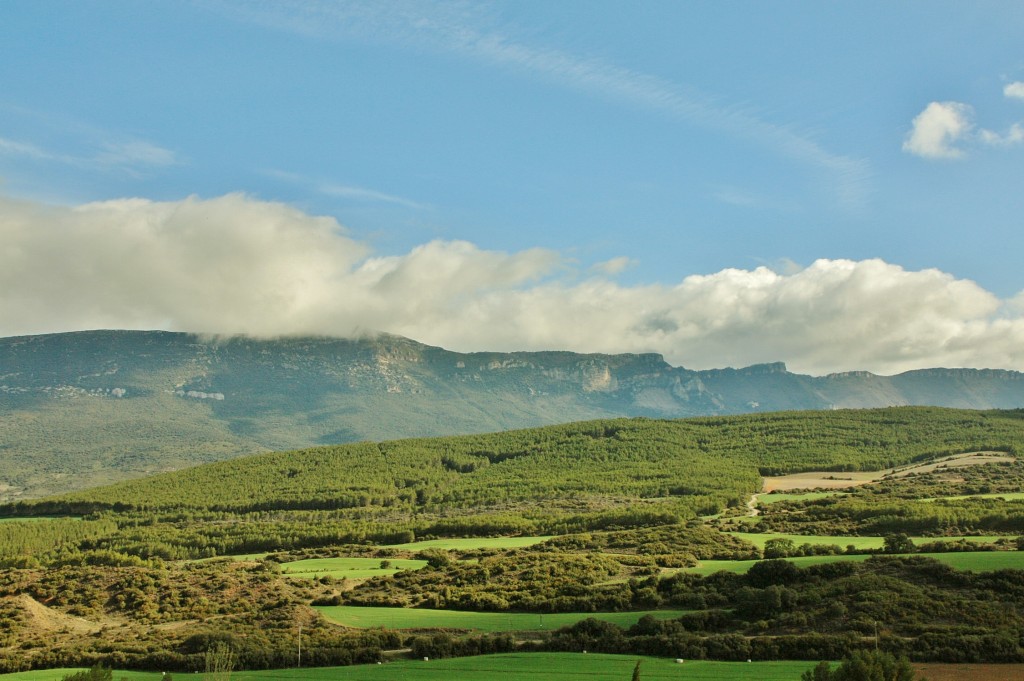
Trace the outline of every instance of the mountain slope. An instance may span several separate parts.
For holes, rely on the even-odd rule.
[[[782,363],[698,372],[670,365],[656,354],[586,355],[567,352],[495,353],[456,353],[393,336],[366,338],[207,339],[187,333],[97,331],[0,339],[0,500],[43,495],[256,452],[345,442],[481,432],[615,416],[675,417],[765,411],[921,404],[970,408],[1012,408],[1024,405],[1024,374],[999,370],[935,369],[885,377],[859,372],[819,377],[791,374]]]

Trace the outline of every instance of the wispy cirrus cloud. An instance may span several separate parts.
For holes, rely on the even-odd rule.
[[[860,205],[866,198],[870,176],[868,160],[835,153],[792,126],[767,121],[744,106],[730,105],[713,96],[653,74],[631,69],[597,57],[583,57],[560,49],[533,45],[512,36],[483,5],[458,2],[365,2],[357,0],[286,0],[270,3],[229,0],[206,0],[205,5],[236,19],[319,38],[359,40],[456,54],[520,72],[595,96],[667,115],[750,142],[824,172],[830,179],[840,203],[851,208]]]
[[[137,176],[154,169],[177,165],[185,162],[179,154],[154,142],[129,133],[109,130],[65,115],[22,107],[0,102],[0,113],[11,122],[30,121],[35,130],[32,139],[5,134],[0,129],[0,158],[43,164],[55,164],[92,172],[111,172]]]
[[[341,198],[356,201],[392,204],[416,210],[425,209],[426,205],[403,197],[368,188],[309,178],[300,174],[277,170],[265,170],[263,174],[292,184],[304,186],[308,190],[325,196]]]
[[[71,162],[71,158],[55,154],[31,143],[0,137],[0,156],[19,157],[43,161],[58,161],[66,163]]]
[[[98,141],[89,145],[95,148],[82,153],[68,153],[46,148],[30,142],[0,137],[0,156],[46,163],[55,163],[86,170],[101,171],[119,171],[135,175],[146,169],[170,166],[180,163],[178,156],[172,151],[146,141],[134,139]]]

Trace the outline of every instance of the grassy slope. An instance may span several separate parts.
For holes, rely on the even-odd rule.
[[[381,567],[382,559],[378,558],[336,558],[310,559],[290,562],[282,565],[282,571],[290,576],[313,579],[328,576],[333,578],[362,579],[381,576],[392,575],[401,570],[415,570],[423,568],[427,564],[425,560],[393,559],[387,559],[390,565],[389,569]]]
[[[845,549],[849,545],[853,545],[857,550],[880,549],[884,546],[884,537],[856,536],[830,536],[822,535],[818,536],[774,533],[749,533],[731,532],[732,535],[754,544],[759,548],[763,549],[767,541],[774,538],[789,539],[799,546],[805,543],[813,545],[837,545]],[[992,543],[1004,537],[993,535],[984,536],[928,537],[911,537],[915,543],[934,542],[940,541],[948,542],[964,541],[985,544]]]
[[[454,538],[429,540],[400,544],[389,545],[389,548],[412,551],[418,551],[430,549],[435,549],[456,551],[480,549],[495,549],[518,548],[533,546],[548,540],[552,536],[491,537],[471,538]]]
[[[1024,552],[1016,551],[981,551],[975,552],[920,553],[912,555],[932,558],[957,569],[983,572],[1007,569],[1024,570]],[[722,571],[744,574],[758,561],[751,560],[741,561],[721,560],[700,561],[697,567],[684,569],[695,574],[707,575]],[[785,559],[800,567],[837,562],[859,562],[867,560],[870,555],[856,555],[813,556],[797,557]]]
[[[589,617],[614,623],[625,628],[633,625],[643,616],[649,614],[659,619],[671,619],[679,617],[688,611],[678,610],[658,610],[638,612],[594,613],[496,613],[408,608],[392,608],[349,606],[323,606],[315,608],[330,620],[346,626],[362,628],[383,627],[394,629],[440,628],[469,629],[490,632],[525,631],[549,631],[574,624]]]

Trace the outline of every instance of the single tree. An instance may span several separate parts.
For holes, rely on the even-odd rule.
[[[896,554],[912,553],[915,549],[913,542],[906,534],[901,533],[887,535],[884,539],[884,547],[883,549],[885,553]]]
[[[797,554],[797,548],[794,541],[790,539],[781,537],[769,539],[765,542],[763,553],[764,559],[773,559],[790,557]]]
[[[633,670],[632,677],[632,681],[641,681],[640,669],[642,660],[638,660]]]

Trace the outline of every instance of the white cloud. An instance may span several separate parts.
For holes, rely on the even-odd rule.
[[[625,256],[619,256],[606,261],[594,264],[590,269],[595,273],[607,276],[614,276],[634,267],[638,264],[636,260]]]
[[[932,102],[912,121],[912,128],[903,145],[903,150],[925,158],[938,159],[952,159],[964,157],[964,151],[955,144],[969,135],[973,127],[971,122],[972,110],[969,105],[956,102]]]
[[[1016,99],[1024,99],[1024,82],[1017,81],[1006,85],[1003,90],[1004,96]]]
[[[1004,147],[1024,143],[1024,126],[1020,123],[1014,123],[1009,129],[1006,134],[1000,135],[1001,134],[986,129],[979,132],[979,139],[984,143],[993,146],[1000,146]]]
[[[567,259],[542,248],[510,253],[483,250],[467,242],[430,242],[402,255],[375,257],[331,218],[311,216],[288,206],[234,194],[207,200],[193,198],[172,202],[126,199],[66,208],[0,198],[0,336],[97,328],[157,328],[228,334],[280,335],[309,334],[349,335],[372,328],[463,351],[566,349],[584,352],[662,352],[671,363],[698,369],[785,359],[793,370],[814,373],[858,369],[887,373],[928,366],[989,366],[1024,370],[1024,311],[1019,298],[1003,301],[974,283],[936,270],[908,271],[883,261],[820,260],[800,270],[736,269],[686,277],[676,285],[622,286],[599,274],[580,282]],[[627,262],[615,258],[597,269],[613,272]]]

